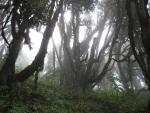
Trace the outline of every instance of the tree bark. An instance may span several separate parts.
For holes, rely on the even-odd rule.
[[[145,78],[145,81],[148,86],[148,87],[150,91],[150,45],[149,47],[150,41],[150,27],[148,11],[146,7],[147,3],[146,5],[143,0],[139,0],[139,2],[138,2],[135,0],[127,0],[126,2],[126,6],[128,18],[128,34],[130,41],[131,45],[134,55],[140,66],[142,70],[143,74]],[[145,50],[146,55],[148,56],[146,56],[147,58],[145,62],[145,58],[141,57],[139,53],[138,54],[136,46],[134,36],[135,25],[138,20],[140,25],[141,31],[141,38],[143,46]],[[135,15],[137,15],[137,18],[135,18]]]
[[[19,23],[19,19],[15,16],[17,16],[17,12],[18,4],[15,4],[14,2],[14,8],[12,10],[11,26],[11,30],[13,31],[11,31],[13,39],[9,47],[9,53],[7,57],[5,62],[0,71],[0,84],[2,85],[6,85],[11,86],[11,82],[12,83],[15,72],[15,63],[17,58],[22,44],[23,38],[23,36],[22,36],[26,27],[23,27],[24,22],[23,24],[21,24]],[[16,29],[17,24],[19,28],[21,25],[22,27],[21,29],[17,28],[19,29],[17,33],[17,29],[16,31],[17,27]]]

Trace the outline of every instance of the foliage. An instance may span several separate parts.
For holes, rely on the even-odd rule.
[[[58,82],[56,82],[58,78],[56,77],[57,78],[54,77],[47,85],[45,81],[46,80],[41,79],[39,82],[39,86],[36,92],[31,90],[33,89],[31,88],[32,80],[28,81],[27,81],[23,84],[18,84],[15,91],[13,92],[18,92],[18,94],[14,94],[14,100],[12,105],[9,111],[11,113],[127,113],[125,112],[131,113],[135,113],[142,112],[140,111],[146,112],[147,105],[147,101],[149,97],[147,97],[143,95],[136,96],[133,94],[127,94],[115,91],[93,91],[81,94],[80,96],[76,96],[68,94],[62,90],[58,90],[61,88],[56,84]],[[1,94],[0,98],[0,102],[1,110],[7,106],[7,102],[9,102],[9,96],[2,96]],[[52,81],[56,85],[52,84]]]
[[[127,112],[131,113],[136,112],[134,113],[141,111],[145,111],[147,107],[146,106],[148,105],[146,105],[148,102],[147,103],[148,97],[146,97],[142,95],[137,96],[134,94],[129,94],[117,92],[109,91],[111,92],[104,92],[106,91],[98,93],[98,97],[102,99],[103,101],[108,102],[109,102],[110,106],[110,107],[117,108],[118,112],[121,113]]]
[[[13,106],[11,110],[10,109],[10,113],[34,113],[26,109],[26,107],[23,107]]]
[[[48,1],[46,0],[41,0],[43,1],[40,0],[36,1],[38,0],[34,1],[36,0],[31,0],[29,1],[23,1],[23,5],[20,10],[22,10],[21,18],[23,19],[27,19],[25,18],[30,17],[29,22],[28,20],[28,24],[32,27],[37,26],[38,28],[39,24],[45,24],[46,22],[46,18],[48,14],[47,11],[48,13],[48,5],[47,7]]]

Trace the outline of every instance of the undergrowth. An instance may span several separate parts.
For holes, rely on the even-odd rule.
[[[135,94],[127,94],[119,92],[111,91],[97,91],[87,92],[86,94],[82,94],[77,97],[75,97],[67,93],[61,89],[57,83],[57,82],[53,81],[53,82],[50,81],[46,83],[43,79],[39,81],[38,89],[35,91],[32,90],[32,80],[30,80],[23,84],[18,83],[14,90],[13,96],[13,100],[10,107],[8,107],[8,106],[10,99],[9,95],[5,95],[1,93],[0,98],[0,113],[149,113],[146,110],[149,97],[142,95],[135,96]],[[7,112],[6,112],[6,108],[8,109]]]

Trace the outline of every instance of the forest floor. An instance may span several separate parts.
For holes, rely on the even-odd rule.
[[[25,85],[20,84],[13,90],[12,95],[14,92],[13,99],[10,103],[10,96],[8,95],[0,95],[0,113],[148,113],[147,109],[147,105],[149,98],[149,97],[142,95],[135,96],[134,94],[126,94],[114,91],[97,91],[89,92],[86,94],[82,94],[79,96],[73,96],[68,93],[67,93],[62,90],[56,85],[48,84],[50,85],[44,84],[39,84],[38,89],[34,92],[27,84]]]

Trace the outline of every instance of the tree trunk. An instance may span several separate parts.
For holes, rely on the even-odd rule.
[[[31,65],[27,66],[25,69],[20,72],[21,73],[16,74],[16,76],[15,80],[18,81],[23,81],[25,80],[32,75],[37,71],[41,70],[43,69],[44,61],[45,56],[46,56],[48,44],[50,39],[52,36],[55,26],[56,23],[58,19],[60,11],[61,11],[63,6],[63,1],[65,0],[61,0],[54,14],[53,13],[53,17],[51,13],[53,12],[50,12],[49,16],[48,23],[44,32],[43,39],[39,50],[34,60]],[[55,4],[55,1],[54,2]]]
[[[148,5],[144,3],[144,0],[139,0],[139,2],[138,2],[135,0],[127,0],[126,3],[127,14],[129,19],[128,24],[128,33],[131,45],[134,55],[140,66],[142,70],[143,74],[145,78],[145,81],[147,85],[149,90],[150,90],[150,45],[149,47],[150,41],[150,27],[148,11],[146,5]],[[140,56],[140,53],[137,52],[136,47],[137,46],[135,42],[134,36],[134,32],[136,27],[135,25],[138,20],[140,25],[141,31],[141,38],[143,46],[144,47],[147,59],[145,60],[146,59]],[[136,17],[135,15],[137,15],[137,19]]]

